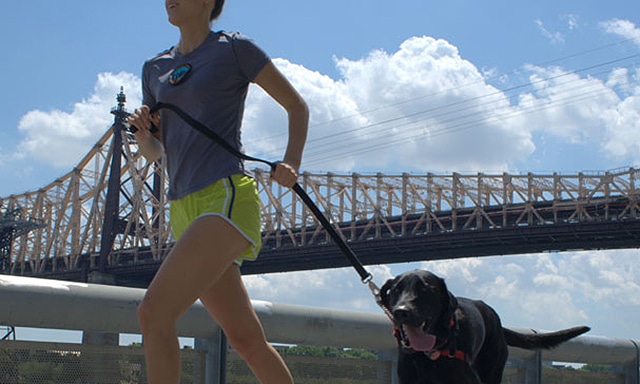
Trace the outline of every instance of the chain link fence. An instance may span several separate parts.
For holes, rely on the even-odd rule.
[[[16,341],[0,341],[0,384],[146,384],[143,349],[139,347],[107,346],[93,346],[77,344]],[[378,384],[391,382],[391,361],[291,356],[284,354],[284,359],[291,370],[297,383],[320,384]],[[181,384],[205,384],[205,362],[206,352],[188,348],[181,350],[182,360],[182,368]],[[227,384],[249,384],[258,382],[244,362],[235,352],[229,351],[227,363]]]
[[[143,351],[141,347],[101,346],[92,346],[77,344],[48,343],[16,341],[1,341],[0,346],[0,384],[142,384],[146,382]],[[181,384],[205,383],[205,352],[184,348],[181,352],[183,368]]]
[[[295,383],[300,384],[390,384],[392,379],[392,362],[388,360],[371,360],[352,358],[320,357],[308,356],[295,356],[283,354],[283,357],[294,378]],[[228,384],[259,384],[258,380],[254,377],[245,362],[232,350],[228,355],[226,378]]]
[[[72,344],[16,341],[1,341],[0,346],[0,384],[146,384],[144,354],[141,347],[104,346],[92,346]],[[312,357],[308,356],[289,356],[285,354],[284,358],[297,383],[318,384],[378,384],[391,382],[392,369],[390,361]],[[180,384],[205,384],[205,352],[192,349],[181,349],[183,369]],[[228,355],[226,376],[228,384],[259,384],[242,359],[231,350]]]
[[[146,384],[143,349],[138,346],[93,346],[77,344],[16,341],[0,341],[0,384]],[[392,382],[393,370],[391,361],[350,358],[317,357],[288,355],[284,353],[284,358],[298,384],[387,384]],[[547,366],[542,371],[542,382],[546,384],[625,384],[624,375],[611,372],[591,372],[562,367]],[[189,348],[181,349],[183,371],[180,384],[205,384],[205,352]],[[231,384],[259,384],[246,365],[235,352],[230,351],[227,358],[226,383]],[[503,384],[520,384],[525,382],[524,368],[516,365],[508,365],[503,378]]]

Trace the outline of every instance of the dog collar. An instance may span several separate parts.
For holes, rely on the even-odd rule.
[[[451,358],[463,361],[468,362],[466,355],[463,350],[457,350],[453,351],[449,350],[435,350],[433,351],[425,352],[425,353],[429,359],[434,361],[444,356],[445,357]]]
[[[445,357],[460,360],[469,363],[469,361],[464,351],[457,349],[456,343],[456,339],[458,331],[458,323],[456,318],[455,313],[451,313],[448,326],[449,332],[449,336],[444,341],[441,345],[443,347],[448,345],[448,349],[434,349],[434,350],[425,352],[425,353],[429,359],[435,361],[441,357]]]
[[[455,339],[458,329],[458,324],[454,313],[451,313],[448,324],[449,335],[444,341],[440,343],[432,350],[423,352],[428,359],[435,361],[442,357],[451,358],[467,362],[469,362],[464,351],[457,349]],[[393,330],[393,334],[400,346],[407,349],[412,349],[401,326],[394,325]],[[448,349],[444,348],[448,345]]]

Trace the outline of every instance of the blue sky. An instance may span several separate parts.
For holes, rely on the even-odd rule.
[[[255,39],[306,98],[311,108],[310,135],[302,170],[317,172],[452,173],[552,172],[569,173],[639,166],[640,156],[640,3],[623,0],[508,2],[398,0],[392,3],[380,1],[229,0],[221,19],[212,28],[239,31]],[[0,197],[38,189],[71,170],[110,125],[116,92],[124,85],[131,110],[140,102],[139,75],[143,60],[177,42],[178,32],[167,22],[162,1],[111,0],[107,3],[81,0],[35,1],[6,3],[0,19],[4,58],[0,63],[4,84],[0,115]],[[431,269],[446,277],[455,293],[483,299],[497,307],[507,325],[552,329],[579,324],[591,325],[595,335],[640,339],[640,268],[636,250],[497,257],[374,267],[377,281],[418,266]],[[246,278],[253,298],[273,301],[376,311],[368,293],[351,270],[334,270]],[[256,87],[249,96],[244,126],[246,150],[253,155],[276,159],[283,154],[284,114]],[[338,294],[345,299],[337,305],[333,298]]]

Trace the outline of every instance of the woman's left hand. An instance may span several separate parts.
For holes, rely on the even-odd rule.
[[[276,162],[270,174],[272,179],[273,179],[281,185],[290,188],[296,183],[299,175],[295,168],[289,164],[285,162]]]

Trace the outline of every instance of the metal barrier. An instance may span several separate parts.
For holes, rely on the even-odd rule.
[[[139,333],[135,309],[143,296],[145,290],[130,288],[0,275],[0,325],[27,327],[63,329],[115,334],[124,333]],[[389,321],[384,314],[368,313],[275,303],[255,300],[253,305],[264,327],[268,339],[273,343],[368,349],[379,351],[390,358],[393,366],[396,347]],[[519,381],[528,384],[542,382],[542,363],[549,361],[610,365],[615,367],[621,376],[624,384],[639,384],[639,341],[615,339],[598,336],[583,335],[552,350],[531,352],[510,348],[510,365],[519,367],[524,373],[524,378]],[[202,305],[197,301],[177,323],[179,336],[196,338],[196,353],[201,353],[202,359],[197,365],[201,366],[205,384],[223,384],[225,368],[227,349],[219,328],[211,319]],[[76,349],[89,348],[92,353],[106,352],[105,348],[81,345]],[[397,379],[393,373],[390,379],[378,383],[395,383]],[[126,369],[140,369],[133,366]]]

